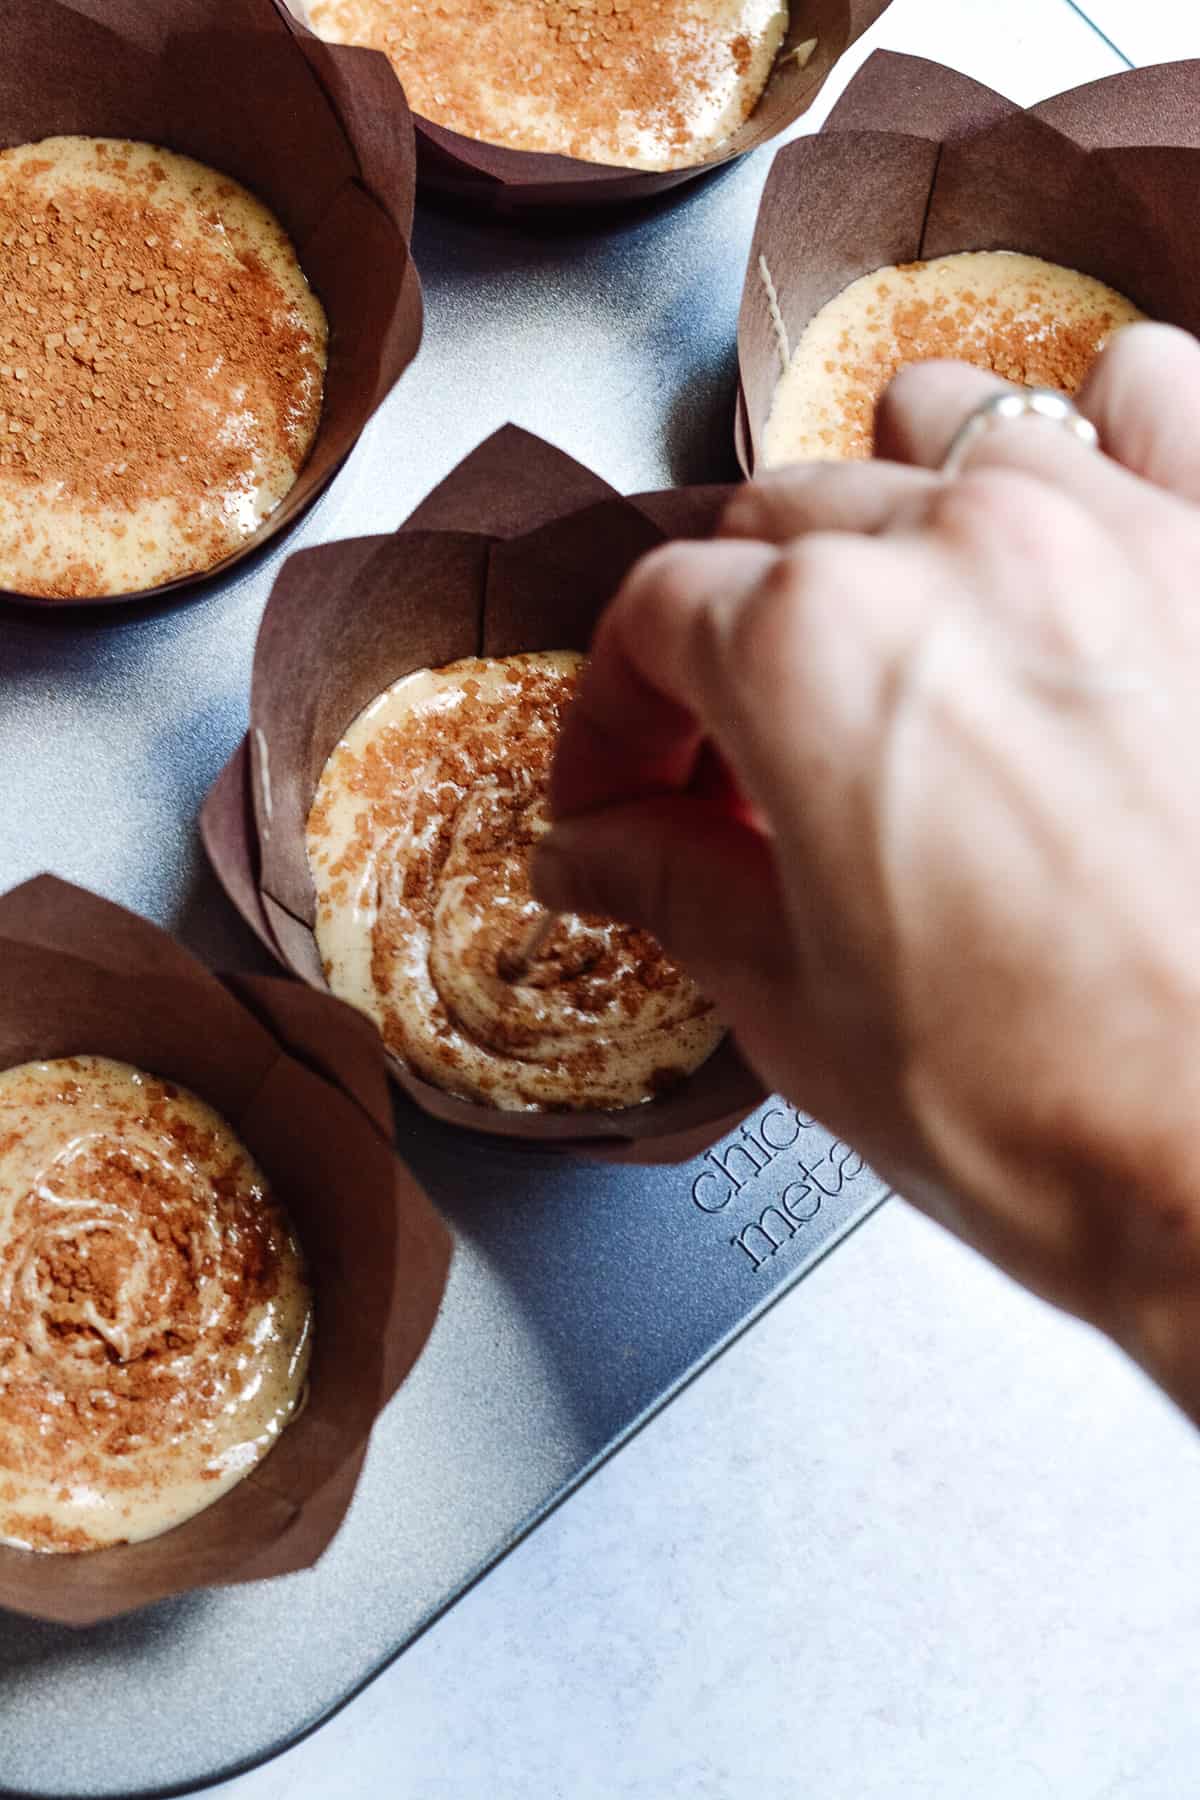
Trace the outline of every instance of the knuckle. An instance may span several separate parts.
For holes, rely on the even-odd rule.
[[[948,538],[975,550],[1001,537],[1016,550],[1045,549],[1048,540],[1061,533],[1072,511],[1050,486],[1036,475],[998,464],[973,466],[931,495],[927,517],[931,528]]]
[[[755,587],[738,606],[724,633],[723,652],[733,669],[760,682],[767,673],[784,682],[805,678],[806,648],[815,647],[831,619],[844,620],[854,601],[854,547],[845,537],[815,534],[796,540],[780,552]]]
[[[1024,651],[1073,662],[1094,654],[1094,645],[1117,625],[1121,610],[1105,577],[1114,556],[1108,536],[1097,531],[1095,517],[1070,496],[1031,474],[1009,467],[974,468],[948,487],[939,499],[937,525],[943,537],[971,568],[971,579],[978,592],[986,594],[990,616],[1004,622]]]
[[[737,666],[757,670],[778,664],[783,658],[791,639],[802,626],[805,607],[805,583],[800,565],[806,560],[795,546],[775,558],[752,591],[741,600],[734,611],[724,636],[724,648]]]

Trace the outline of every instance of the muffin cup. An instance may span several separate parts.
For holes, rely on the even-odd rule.
[[[202,812],[202,832],[210,859],[230,898],[269,950],[312,987],[326,987],[314,934],[315,896],[305,850],[305,824],[321,773],[334,746],[365,706],[404,674],[476,654],[499,657],[526,651],[588,647],[596,620],[634,560],[669,537],[705,535],[716,522],[727,488],[681,490],[626,500],[552,447],[511,426],[499,431],[453,472],[395,535],[337,543],[297,554],[282,569],[265,612],[255,656],[248,738],[219,779]],[[764,1096],[762,1087],[728,1038],[700,1069],[659,1099],[618,1111],[508,1113],[446,1093],[390,1058],[394,1078],[423,1110],[441,1120],[492,1136],[591,1150],[608,1158],[645,1162],[683,1160],[718,1140]]]
[[[576,209],[642,201],[687,182],[776,138],[808,110],[843,54],[885,10],[890,0],[791,0],[791,24],[769,80],[753,114],[718,153],[681,170],[650,172],[587,162],[579,159],[482,143],[415,115],[421,186],[500,217],[557,209]],[[307,19],[306,0],[291,0],[297,16]]]
[[[194,1090],[223,1116],[259,1162],[297,1229],[315,1291],[316,1318],[308,1403],[264,1460],[211,1507],[157,1539],[76,1555],[47,1555],[0,1547],[0,1607],[71,1625],[87,1625],[193,1588],[240,1583],[303,1569],[315,1562],[335,1534],[350,1502],[374,1421],[416,1362],[434,1326],[452,1254],[448,1231],[394,1153],[390,1099],[378,1037],[364,1019],[341,1003],[279,978],[215,977],[156,926],[104,900],[47,875],[0,896],[0,1066],[92,1053],[122,1060]]]
[[[962,75],[922,59],[877,51],[848,88],[822,131],[779,151],[765,187],[750,254],[739,324],[738,457],[747,475],[754,471],[776,387],[800,335],[817,311],[850,282],[882,266],[972,250],[1013,249],[1078,269],[1123,292],[1151,317],[1200,331],[1200,244],[1190,226],[1200,174],[1200,62],[1166,64],[1100,80],[1025,110]]]
[[[235,178],[273,210],[288,232],[310,283],[325,307],[331,331],[322,419],[308,459],[282,504],[238,550],[207,570],[128,595],[58,600],[0,591],[0,599],[49,608],[141,601],[193,587],[230,570],[295,521],[337,471],[371,416],[417,353],[423,328],[420,286],[409,251],[415,182],[415,143],[406,101],[386,59],[371,52],[325,46],[302,29],[278,0],[4,0],[0,92],[0,148],[64,134],[131,138],[183,153]]]

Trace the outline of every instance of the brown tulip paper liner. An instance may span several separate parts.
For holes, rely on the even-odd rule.
[[[626,500],[570,458],[512,426],[490,438],[439,487],[395,535],[327,545],[289,558],[268,602],[255,655],[249,733],[204,804],[201,827],[210,860],[229,897],[269,950],[309,985],[326,986],[314,935],[315,897],[305,849],[306,820],[324,763],[353,720],[378,695],[413,669],[442,666],[465,656],[588,647],[596,620],[636,558],[668,538],[709,533],[729,490],[696,488]],[[705,1064],[667,1095],[617,1112],[510,1113],[452,1096],[390,1058],[394,1079],[426,1113],[474,1132],[637,1162],[681,1161],[715,1142],[764,1097],[761,1085],[728,1039]]]
[[[0,897],[0,1066],[90,1053],[120,1059],[195,1091],[224,1117],[256,1158],[294,1223],[308,1262],[316,1300],[308,1403],[261,1464],[207,1510],[156,1539],[77,1555],[47,1555],[0,1547],[0,1607],[71,1625],[90,1624],[193,1588],[247,1582],[307,1568],[322,1555],[348,1508],[374,1420],[417,1361],[434,1324],[445,1287],[451,1251],[449,1233],[394,1152],[390,1098],[377,1034],[362,1017],[332,998],[280,979],[242,976],[221,981],[154,925],[85,891],[44,875]]]
[[[1200,331],[1200,245],[1191,224],[1200,176],[1200,62],[1167,64],[1106,78],[1026,110],[935,62],[877,51],[849,86],[822,132],[780,150],[767,181],[753,238],[739,322],[738,456],[745,472],[753,473],[777,384],[799,337],[818,310],[852,281],[880,267],[970,250],[1011,249],[1079,269],[1123,292],[1151,317]]]
[[[291,237],[305,273],[327,312],[330,336],[324,403],[316,439],[295,484],[277,509],[237,551],[210,569],[131,594],[80,601],[0,592],[0,599],[53,608],[141,601],[187,589],[226,573],[295,521],[338,470],[370,418],[417,353],[423,328],[420,284],[409,252],[415,183],[415,140],[403,93],[385,58],[372,52],[323,45],[300,27],[280,0],[3,0],[0,70],[0,148],[62,134],[121,137],[159,144],[234,177],[274,211]]]
[[[697,178],[778,137],[808,110],[844,53],[886,9],[890,0],[792,0],[790,26],[769,80],[751,117],[715,154],[680,170],[651,172],[588,162],[567,156],[530,152],[480,142],[415,116],[421,187],[501,216],[639,202]],[[291,0],[298,17],[307,18],[306,0]]]

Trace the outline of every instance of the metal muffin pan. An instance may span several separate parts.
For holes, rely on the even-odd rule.
[[[828,1134],[772,1101],[739,1134],[693,1165],[648,1170],[589,1166],[552,1154],[468,1139],[400,1105],[399,1144],[454,1227],[459,1251],[442,1316],[416,1373],[378,1425],[361,1488],[342,1533],[315,1571],[242,1590],[202,1592],[81,1634],[0,1614],[0,1793],[95,1800],[187,1792],[280,1751],[343,1703],[882,1200],[884,1185]],[[508,418],[548,437],[624,491],[737,477],[731,447],[735,325],[745,256],[768,160],[759,156],[698,183],[682,197],[575,229],[500,227],[422,207],[414,247],[428,299],[425,348],[331,487],[289,538],[186,603],[63,616],[0,615],[0,881],[6,886],[47,867],[161,921],[216,967],[266,969],[265,961],[217,890],[200,853],[194,822],[201,799],[245,729],[247,682],[257,623],[281,558],[305,544],[392,529],[460,458]]]
[[[378,1425],[362,1486],[341,1535],[316,1571],[246,1589],[200,1593],[80,1634],[0,1614],[0,1792],[25,1796],[115,1797],[182,1792],[283,1749],[359,1688],[880,1199],[883,1186],[847,1151],[779,1105],[759,1110],[757,1135],[683,1168],[607,1168],[457,1134],[401,1104],[399,1145],[450,1220],[459,1244],[443,1315],[416,1373]],[[509,415],[543,431],[625,490],[728,476],[732,333],[740,271],[711,245],[748,239],[761,172],[749,163],[613,229],[527,234],[424,211],[416,245],[429,300],[426,348],[331,489],[288,540],[186,604],[60,615],[0,615],[0,755],[9,771],[0,816],[0,876],[5,886],[47,867],[158,919],[216,967],[266,969],[265,960],[215,886],[195,838],[197,807],[245,727],[249,665],[258,621],[280,560],[301,544],[393,528],[456,461]],[[537,410],[554,386],[562,430]]]

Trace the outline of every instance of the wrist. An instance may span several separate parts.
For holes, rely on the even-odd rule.
[[[935,1177],[923,1193],[921,1179],[899,1187],[1023,1284],[1108,1334],[1200,1425],[1200,1148],[1193,1123],[1200,1097],[1186,1078],[1170,1080],[1161,1069],[1156,1091],[1131,1081],[1091,1088],[1091,1099],[1104,1092],[1104,1105],[1091,1104],[1065,1071],[1026,1091],[986,1107],[938,1106],[926,1087],[919,1110],[925,1154],[917,1160]]]

